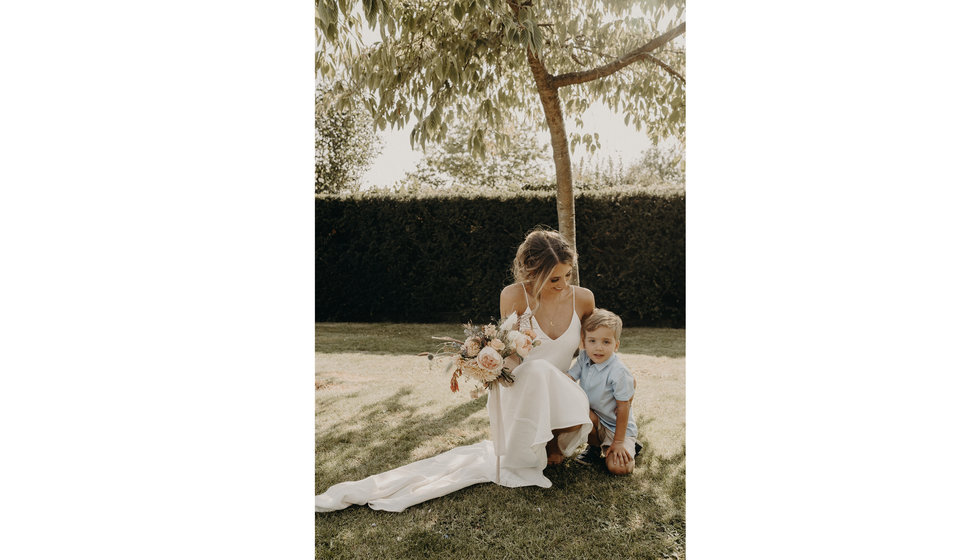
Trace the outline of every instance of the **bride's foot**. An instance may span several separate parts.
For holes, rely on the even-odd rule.
[[[548,466],[554,466],[559,465],[564,461],[564,457],[559,448],[557,442],[556,438],[550,441],[546,444],[547,462]]]

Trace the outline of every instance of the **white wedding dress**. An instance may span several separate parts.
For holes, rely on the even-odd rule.
[[[548,488],[552,482],[542,474],[547,465],[546,444],[553,437],[552,430],[580,425],[577,431],[560,434],[558,444],[563,454],[568,457],[585,441],[592,427],[588,399],[583,390],[565,374],[580,340],[580,321],[575,311],[573,286],[573,317],[567,330],[556,339],[550,339],[532,317],[530,323],[542,341],[513,372],[515,381],[509,388],[499,384],[491,390],[487,405],[490,419],[492,439],[471,445],[459,447],[435,456],[357,481],[338,483],[315,497],[315,511],[320,512],[335,511],[349,506],[366,504],[374,509],[399,512],[408,507],[478,483],[493,482],[507,487],[536,486]],[[521,317],[526,321],[530,313],[529,307]]]

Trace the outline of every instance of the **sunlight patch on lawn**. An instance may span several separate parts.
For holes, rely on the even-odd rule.
[[[473,402],[468,394],[469,385],[463,384],[459,393],[449,391],[449,375],[445,373],[450,358],[438,358],[431,361],[424,357],[409,355],[388,355],[353,353],[327,354],[317,353],[315,382],[321,385],[316,392],[318,408],[317,431],[332,426],[361,430],[370,427],[358,416],[358,411],[368,405],[374,404],[372,421],[391,431],[410,419],[434,417],[450,408]],[[640,441],[658,454],[673,455],[682,450],[685,430],[685,358],[671,358],[638,354],[620,354],[621,358],[637,379],[637,388],[633,409],[640,432]],[[410,461],[428,457],[477,437],[489,437],[485,398],[481,398],[473,413],[457,419],[450,426],[433,426],[439,434],[411,449]],[[363,394],[353,395],[358,390]]]

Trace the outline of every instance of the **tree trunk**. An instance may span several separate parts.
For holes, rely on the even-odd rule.
[[[552,77],[547,72],[542,62],[528,49],[527,54],[528,60],[542,104],[550,133],[556,172],[557,192],[557,210],[560,234],[566,239],[574,251],[576,246],[575,218],[574,199],[571,168],[571,160],[558,89],[552,82]],[[577,262],[572,271],[572,283],[578,286],[579,280]]]

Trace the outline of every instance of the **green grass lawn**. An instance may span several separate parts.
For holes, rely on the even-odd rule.
[[[315,323],[315,348],[317,352],[329,353],[344,352],[364,352],[386,354],[415,354],[419,352],[436,350],[438,343],[432,340],[431,336],[449,336],[458,337],[463,333],[461,324],[379,323]],[[678,329],[632,327],[623,330],[620,352],[682,358],[685,354],[685,329]]]
[[[684,331],[668,329],[626,329],[620,355],[638,380],[634,411],[645,449],[632,476],[614,477],[599,468],[580,465],[571,460],[544,473],[554,482],[550,489],[531,487],[512,489],[482,483],[392,514],[357,505],[338,512],[315,514],[316,558],[558,558],[562,559],[685,558]],[[490,438],[485,396],[472,401],[466,394],[449,392],[445,358],[431,361],[413,354],[433,348],[429,335],[459,335],[459,325],[351,324],[322,323],[316,325],[316,451],[315,492],[320,493],[339,481],[356,480],[464,445]]]

